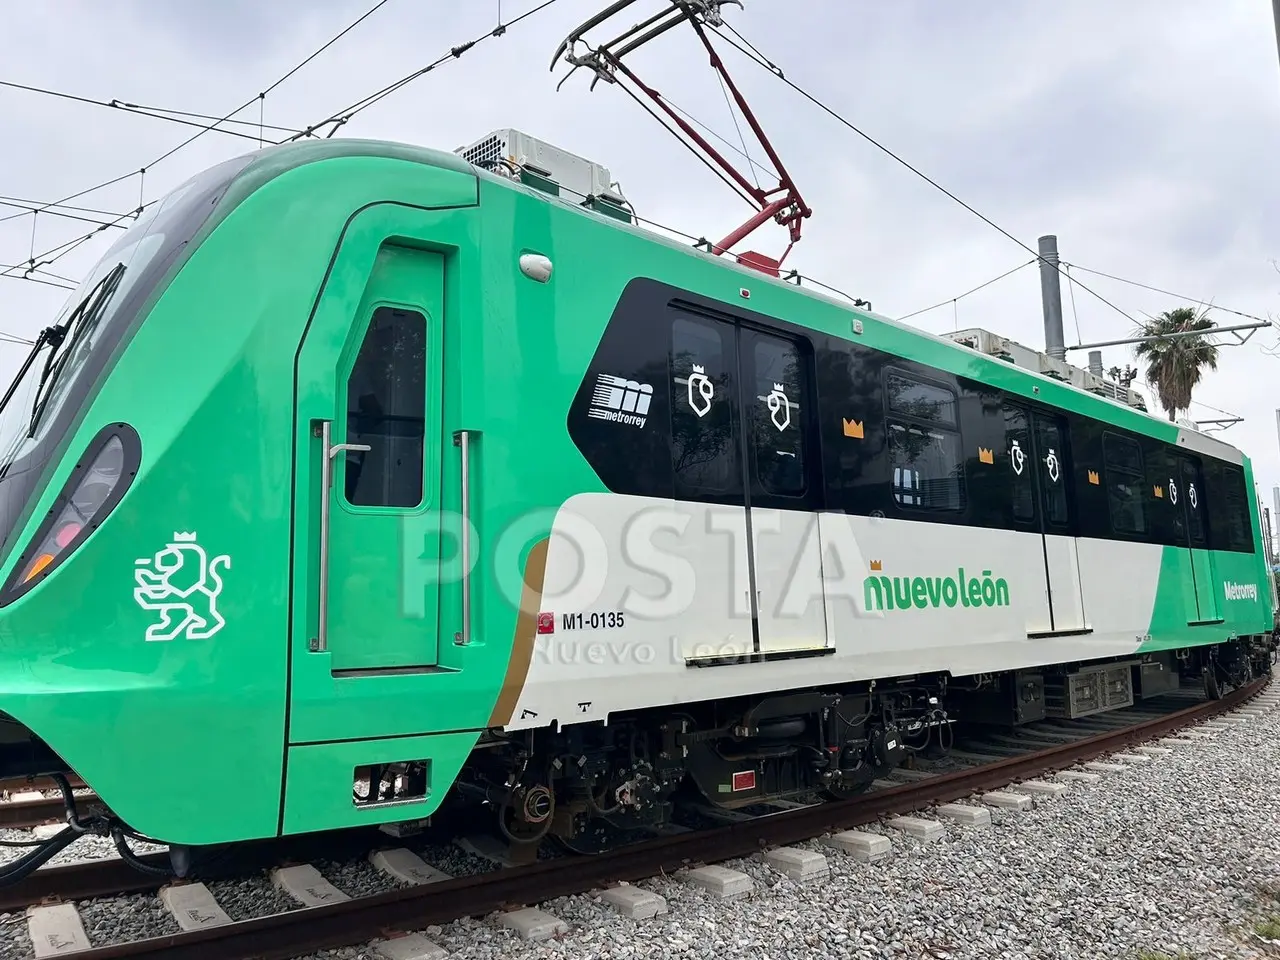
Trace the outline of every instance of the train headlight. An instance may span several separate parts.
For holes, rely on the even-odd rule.
[[[0,599],[0,603],[10,602],[30,589],[78,547],[101,523],[119,501],[136,474],[140,460],[140,439],[129,424],[115,423],[103,429],[89,445],[32,540],[32,545],[19,558]]]

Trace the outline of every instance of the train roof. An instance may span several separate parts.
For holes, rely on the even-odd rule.
[[[957,365],[987,372],[1003,381],[1011,375],[1045,386],[1050,396],[1062,389],[1079,398],[1079,404],[1101,419],[1144,423],[1133,429],[1167,439],[1171,430],[1177,430],[1176,444],[1193,451],[1238,464],[1247,459],[1241,450],[1226,442],[1136,408],[1025,367],[1019,367],[873,310],[855,307],[850,301],[819,289],[801,286],[666,236],[637,223],[627,223],[572,201],[478,167],[454,152],[396,141],[353,138],[309,139],[268,147],[257,152],[237,177],[231,191],[244,196],[279,175],[306,164],[345,157],[377,157],[423,164],[466,174],[500,189],[509,189],[549,204],[555,203],[602,226],[635,234],[648,243],[660,244],[687,257],[697,258],[713,269],[735,272],[755,285],[765,283],[793,302],[807,300],[834,310],[848,318],[871,322],[951,353]],[[835,331],[851,340],[847,332]]]

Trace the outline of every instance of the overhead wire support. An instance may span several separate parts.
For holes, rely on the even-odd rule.
[[[1260,316],[1220,306],[1208,301],[1186,296],[1144,283],[1085,267],[1078,264],[1064,262],[1064,266],[1144,289],[1167,296],[1251,320],[1266,322]]]
[[[1271,326],[1269,322],[1233,325],[1226,327],[1210,327],[1201,329],[1177,331],[1169,333],[1074,345],[1066,345],[1067,350],[1097,349],[1104,347],[1148,342],[1173,340],[1191,336],[1208,336],[1223,333],[1234,333],[1240,346],[1245,343],[1253,336],[1252,332],[1242,338],[1238,332],[1244,330],[1255,331],[1260,328]]]
[[[578,68],[586,67],[595,74],[590,90],[601,80],[617,84],[639,102],[637,95],[618,80],[620,73],[660,108],[694,145],[684,144],[695,153],[739,193],[760,208],[756,213],[718,242],[710,245],[711,252],[720,256],[771,219],[788,229],[790,241],[782,256],[775,260],[751,251],[738,256],[738,261],[777,276],[779,267],[801,236],[802,222],[813,214],[713,45],[703,24],[714,28],[724,23],[721,7],[729,3],[742,6],[741,0],[667,0],[667,7],[606,42],[593,48],[582,36],[633,4],[636,0],[617,0],[570,32],[554,53],[551,68],[563,57],[573,68],[557,87],[561,87]],[[772,164],[779,186],[766,190],[746,176],[691,125],[657,90],[645,83],[623,62],[623,57],[687,21],[707,51],[712,65]],[[577,53],[579,43],[586,51]]]

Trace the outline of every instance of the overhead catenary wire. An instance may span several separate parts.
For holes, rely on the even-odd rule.
[[[1034,263],[1042,260],[1038,252],[983,214],[863,131],[846,118],[787,77],[782,69],[728,23],[723,26],[741,41],[741,45],[712,27],[714,32],[746,57],[775,76],[790,88],[856,134],[921,178],[997,231],[1035,256]],[[1138,322],[1128,313],[1090,287],[1071,275],[1061,261],[1053,265],[1059,274],[1067,278],[1069,287],[1076,285],[1136,326],[1150,329],[1148,325]],[[1271,322],[1240,311],[1218,308],[1242,317],[1265,323]],[[1208,302],[1189,298],[1179,298],[1212,307]],[[1109,275],[1087,270],[1076,265],[1076,269],[1105,276]],[[1147,288],[1173,296],[1177,295],[1151,287]],[[1110,277],[1125,282],[1122,278]],[[944,301],[940,306],[953,301]]]
[[[664,94],[662,98],[665,103],[675,111],[681,114],[691,123],[701,128],[710,136],[718,140],[728,149],[736,153],[744,159],[753,167],[753,176],[759,188],[758,177],[754,177],[756,170],[776,178],[778,174],[766,164],[759,161],[746,151],[745,137],[742,133],[736,117],[732,115],[732,107],[730,111],[735,127],[739,133],[741,146],[735,144],[719,133],[711,127],[677,104]],[[721,83],[723,89],[723,79]]]
[[[544,0],[544,2],[506,23],[502,23],[484,35],[453,48],[438,60],[355,103],[339,114],[311,126],[281,142],[289,142],[311,134],[330,123],[335,123],[334,131],[358,113],[395,92],[444,63],[456,58],[489,36],[501,36],[509,28],[554,4],[558,0]],[[218,121],[222,122],[272,91],[325,49],[390,0],[379,0],[371,9],[256,97],[251,99]],[[151,204],[141,204],[137,209],[74,240],[69,248],[64,244],[32,257],[31,263],[49,264],[66,255],[78,245],[129,216],[137,216]],[[51,205],[63,204],[100,188],[127,179],[135,174],[131,173],[67,197]],[[168,158],[211,128],[214,124],[185,141],[152,162],[149,166]],[[145,173],[145,167],[135,173]],[[1,222],[12,217],[0,217]],[[12,216],[26,216],[26,212]]]
[[[54,280],[75,285],[78,282],[72,278],[53,273],[49,271],[39,270],[47,278]],[[19,265],[8,265],[0,264],[0,270],[19,269],[29,269]],[[6,274],[0,274],[0,278],[6,276]]]
[[[368,10],[291,68],[262,91],[211,124],[205,125],[196,133],[138,169],[69,195],[35,210],[0,217],[0,222],[29,215],[34,216],[50,207],[62,206],[70,201],[137,176],[144,177],[147,170],[171,157],[256,101],[261,102],[271,92],[280,86],[326,50],[390,1],[378,0]],[[139,207],[79,237],[30,258],[29,263],[46,265],[56,261],[104,230],[117,225],[130,216],[138,216],[157,201],[142,203],[142,183],[140,183]]]
[[[332,128],[325,137],[332,137],[335,132],[358,114],[443,65],[457,59],[484,40],[504,35],[508,29],[554,5],[559,0],[544,0],[540,4],[504,23],[500,20],[493,29],[470,40],[452,47],[447,52],[428,64],[333,113],[323,120],[308,126],[280,143],[288,142],[313,135],[330,124]],[[499,5],[499,18],[502,9]]]
[[[687,149],[730,189],[749,205],[755,202],[740,185],[735,183],[722,171],[718,169],[691,144],[677,136],[680,143]],[[643,102],[637,94],[628,87],[622,86],[622,90],[629,96],[647,113],[657,122],[674,135],[674,131],[667,124],[649,105]]]
[[[77,286],[73,283],[64,283],[45,279],[41,277],[28,274],[13,274],[5,272],[0,274],[0,279],[8,279],[35,283],[70,291],[74,291]],[[3,339],[4,334],[0,334],[0,339]]]
[[[1070,275],[1070,264],[1064,264],[1064,268],[1069,282],[1067,286],[1071,305],[1074,324],[1077,332],[1077,339],[1078,343],[1083,343],[1084,339],[1082,335],[1074,292],[1075,281]]]
[[[432,63],[364,98],[345,110],[317,124],[311,125],[294,135],[278,143],[283,143],[309,136],[330,123],[335,125],[329,136],[358,113],[369,107],[443,64],[457,58],[480,42],[492,36],[501,36],[510,28],[554,4],[558,0],[545,0],[541,4],[505,23],[501,23],[492,30],[483,35],[465,43],[454,47],[447,53]],[[81,243],[90,239],[102,230],[115,225],[126,217],[139,215],[149,204],[141,204],[136,210],[122,216],[117,220],[71,241],[72,246],[68,249],[59,251],[65,244],[34,256],[30,262],[44,264],[52,263],[64,256]],[[278,86],[326,47],[322,48],[269,87],[257,98],[251,99],[218,122],[225,120]],[[168,157],[201,135],[200,132],[150,164],[152,165]],[[381,0],[373,8],[343,31],[345,33],[389,0]],[[57,203],[60,204],[83,195],[91,190],[65,198]],[[130,174],[110,182],[118,182],[134,174]],[[324,46],[329,45],[344,34],[340,34]],[[9,218],[0,217],[0,222]]]
[[[41,201],[36,201],[0,196],[0,207],[21,210],[35,215],[43,213],[45,216],[101,225],[107,222],[96,217],[85,216],[80,213],[68,213],[63,210],[83,210],[83,208],[72,207],[68,206],[60,209],[39,209]],[[82,212],[97,213],[101,216],[120,218],[121,214],[102,211],[86,210]]]
[[[1200,406],[1221,414],[1228,417],[1238,417],[1238,414],[1222,409],[1202,401],[1193,398],[1190,402],[1194,405]]]
[[[143,108],[114,99],[109,101],[96,99],[10,81],[0,80],[0,86],[111,109],[130,114],[149,117],[182,125],[198,127],[204,132],[212,131],[255,141],[259,139],[258,135],[224,128],[217,125],[229,121],[229,116],[218,120],[210,115],[204,119],[217,121],[213,124],[201,123],[175,116],[165,116],[164,113],[183,113],[179,111],[147,112],[153,108]],[[190,113],[185,116],[196,116]]]
[[[54,208],[70,210],[80,213],[85,213],[114,218],[121,215],[116,211],[110,211],[97,208],[80,206],[68,204],[48,203],[27,198],[10,196],[0,196],[0,201],[25,208],[30,207],[40,208],[42,212],[46,212],[56,215]]]
[[[195,134],[141,167],[67,196],[46,206],[57,206],[145,173],[146,170],[169,158],[244,109],[276,89],[309,63],[391,0],[379,0],[373,6],[259,93],[211,124],[205,125]],[[29,215],[24,213],[0,218],[0,222],[18,216]]]
[[[977,217],[1004,236],[1036,257],[1036,263],[1041,259],[1037,251],[956,195],[858,127],[851,121],[786,76],[783,70],[761,52],[735,29],[724,24],[734,35],[742,40],[741,44],[714,27],[710,27],[716,34],[754,63],[770,72],[791,89],[847,128],[881,151]],[[1078,280],[1081,288],[1133,323],[1138,324],[1128,313]],[[1062,273],[1061,264],[1055,266]]]
[[[1175,293],[1158,287],[1100,271],[1087,268],[1075,263],[1068,263],[1064,261],[1063,264],[1081,272],[1089,273],[1141,288],[1180,300],[1192,303],[1244,318],[1261,322],[1271,322],[1265,318],[1245,312],[1236,310],[1218,305],[1211,302]]]
[[[231,117],[218,118],[214,115],[132,103],[123,101],[112,101],[113,105],[118,104],[121,108],[139,112],[149,116],[156,116],[161,119],[168,119],[163,114],[169,114],[225,124],[239,124],[257,129],[259,134],[251,135],[250,139],[259,140],[262,129],[292,134],[299,132],[297,128],[265,123],[261,118],[254,120],[238,120]],[[220,128],[214,132],[224,132]]]
[[[900,322],[910,318],[956,302],[1037,262],[1035,259],[1020,264],[954,297],[948,298],[933,305],[904,315],[896,318]]]

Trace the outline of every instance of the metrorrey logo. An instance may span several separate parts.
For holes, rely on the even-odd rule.
[[[1224,593],[1227,599],[1236,600],[1246,599],[1257,600],[1258,594],[1258,588],[1256,584],[1244,584],[1232,582],[1224,582]]]
[[[964,607],[1009,606],[1009,591],[1007,583],[1003,578],[993,578],[991,570],[982,570],[981,578],[967,576],[963,567],[959,568],[956,575],[944,577],[891,577],[873,575],[883,567],[880,561],[871,561],[872,574],[864,579],[865,606],[869,610],[922,608],[960,605]]]

